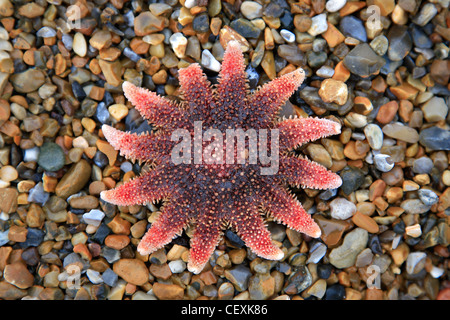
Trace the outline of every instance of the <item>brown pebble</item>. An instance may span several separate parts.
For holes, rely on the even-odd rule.
[[[86,160],[82,159],[77,163],[73,165],[69,170],[62,178],[57,185],[55,191],[57,196],[62,198],[66,198],[71,195],[76,193],[82,189],[88,181],[90,177],[91,173],[91,166]]]
[[[0,298],[7,300],[17,300],[22,298],[27,295],[27,290],[20,289],[6,281],[0,281]]]
[[[363,214],[357,211],[353,216],[352,218],[352,222],[356,225],[366,230],[371,233],[378,233],[379,229],[379,227],[375,220],[369,216]]]
[[[17,210],[17,199],[19,194],[17,190],[14,188],[0,188],[0,211],[4,212],[8,214],[13,212]]]
[[[169,267],[167,263],[160,264],[160,265],[152,263],[149,268],[150,272],[154,277],[159,279],[168,280],[172,275],[171,269]]]
[[[397,101],[390,101],[380,107],[377,115],[376,118],[377,121],[383,124],[387,124],[387,123],[391,122],[397,113],[399,107]]]
[[[179,300],[183,299],[184,293],[184,289],[179,286],[175,284],[165,284],[157,282],[153,284],[153,292],[156,297],[161,300]]]
[[[127,282],[140,286],[149,281],[149,272],[147,267],[143,261],[136,259],[121,259],[113,264],[113,271]]]
[[[21,289],[26,289],[30,287],[34,284],[34,277],[28,270],[25,264],[18,262],[6,265],[4,272],[4,279],[11,284]]]
[[[10,227],[8,235],[8,239],[15,242],[25,242],[26,240],[27,235],[28,231],[27,228],[19,226],[14,225]]]
[[[130,242],[130,238],[126,235],[119,235],[116,234],[112,235],[108,235],[105,239],[105,245],[109,247],[117,250],[121,250],[127,246]]]
[[[114,215],[116,216],[106,225],[116,234],[129,235],[130,233],[130,229],[131,225],[130,222],[122,218],[121,218],[119,214]]]

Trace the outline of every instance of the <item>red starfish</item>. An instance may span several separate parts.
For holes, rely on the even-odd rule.
[[[127,158],[145,161],[155,161],[154,169],[144,173],[139,177],[110,190],[102,192],[101,198],[116,205],[127,206],[165,200],[160,215],[137,246],[140,254],[148,254],[162,247],[182,232],[191,221],[196,224],[192,239],[188,267],[191,272],[198,273],[203,269],[221,238],[223,229],[229,226],[235,230],[248,247],[261,257],[274,260],[283,259],[283,251],[273,243],[261,213],[269,213],[274,220],[285,224],[290,228],[316,238],[322,235],[319,227],[292,194],[287,189],[287,185],[321,189],[338,188],[342,182],[339,176],[318,164],[292,154],[292,150],[304,143],[340,132],[340,124],[329,120],[312,118],[276,119],[280,108],[304,80],[304,71],[300,69],[273,80],[251,94],[248,90],[243,56],[239,43],[233,41],[228,43],[224,56],[217,89],[211,86],[199,65],[195,63],[179,71],[179,79],[183,100],[182,104],[177,104],[143,88],[139,88],[128,82],[123,83],[124,93],[145,119],[158,128],[156,132],[139,135],[120,131],[105,125],[102,129],[104,135],[111,145]],[[261,163],[252,164],[248,161],[244,164],[175,164],[171,159],[171,150],[177,142],[171,141],[171,134],[177,129],[186,129],[193,135],[195,121],[202,121],[203,128],[213,128],[224,131],[228,129],[279,129],[279,171],[271,175],[261,175],[260,170]]]

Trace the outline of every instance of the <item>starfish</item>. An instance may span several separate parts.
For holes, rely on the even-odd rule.
[[[137,87],[129,82],[123,82],[123,90],[126,97],[155,129],[149,133],[138,134],[121,131],[104,124],[101,130],[110,144],[128,159],[151,162],[151,168],[136,178],[100,194],[103,200],[121,206],[162,202],[160,213],[140,242],[137,249],[140,254],[149,254],[163,247],[181,234],[186,227],[193,223],[194,230],[190,243],[188,270],[194,273],[200,273],[208,262],[214,250],[219,243],[226,228],[232,228],[252,251],[262,258],[280,261],[285,254],[272,240],[264,219],[265,214],[270,216],[273,220],[314,238],[321,237],[321,230],[288,187],[292,186],[322,189],[336,189],[342,184],[341,178],[321,165],[295,154],[296,148],[305,143],[331,135],[340,133],[340,124],[331,120],[315,118],[298,118],[280,119],[278,115],[280,108],[302,83],[306,75],[301,68],[268,82],[253,92],[248,89],[243,53],[238,41],[230,41],[225,50],[217,86],[212,86],[198,64],[194,63],[179,71],[181,102],[177,103],[146,89]],[[203,128],[212,128],[224,132],[228,129],[276,130],[278,134],[278,170],[272,174],[261,174],[262,161],[251,163],[247,154],[244,163],[205,162],[197,163],[174,163],[171,153],[179,141],[174,141],[172,134],[178,129],[182,129],[193,137],[196,123],[201,123]],[[201,153],[193,148],[185,151],[188,156],[190,151],[202,157]],[[214,152],[218,161],[220,153],[218,147]],[[203,141],[201,146],[208,146],[208,141]],[[238,157],[241,152],[235,151],[233,156]],[[276,140],[271,136],[267,141]],[[250,147],[248,140],[244,146]]]

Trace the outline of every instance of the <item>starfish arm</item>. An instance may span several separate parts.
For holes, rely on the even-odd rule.
[[[142,134],[138,134],[121,131],[107,125],[102,125],[102,132],[107,140],[115,150],[119,150],[121,155],[125,156],[128,159],[134,160],[136,159],[145,161],[148,160],[155,160],[163,156],[172,145],[171,141],[166,138],[166,136],[161,135],[144,133]]]
[[[213,92],[210,84],[198,63],[194,63],[185,68],[179,70],[178,77],[181,91],[185,106],[192,121],[203,120],[208,118],[213,100]]]
[[[137,87],[129,82],[125,81],[123,84],[123,90],[126,97],[136,108],[143,117],[151,123],[157,126],[164,127],[167,129],[174,128],[181,128],[187,125],[186,116],[182,110],[174,103],[160,96],[155,93],[144,88]]]
[[[248,93],[248,88],[245,69],[244,58],[239,42],[235,41],[230,41],[227,45],[224,55],[222,64],[216,93],[217,111],[223,113],[219,116],[225,116],[230,119],[235,119],[238,121],[242,121],[241,117],[242,107]]]
[[[340,176],[333,172],[328,170],[324,167],[316,162],[310,161],[301,157],[294,156],[290,157],[280,157],[280,165],[278,174],[289,183],[288,184],[298,187],[302,186],[303,188],[320,189],[335,189],[341,186],[342,180]]]
[[[169,193],[171,189],[170,185],[167,183],[166,178],[158,168],[147,172],[138,177],[127,182],[113,189],[101,192],[100,196],[102,200],[121,206],[129,206],[139,204],[152,203],[161,199]]]
[[[252,111],[248,116],[246,122],[249,124],[258,124],[259,127],[268,127],[273,121],[279,111],[280,108],[288,99],[301,85],[305,77],[305,72],[300,67],[299,69],[284,75],[269,82],[264,85],[252,95],[249,97],[248,104]]]
[[[190,243],[191,247],[189,257],[188,266],[188,270],[196,274],[200,273],[208,261],[219,242],[222,236],[221,220],[213,215],[205,215],[197,220],[197,225]]]
[[[181,234],[183,230],[186,226],[189,220],[186,208],[175,203],[171,203],[168,205],[163,207],[160,215],[157,219],[151,226],[140,242],[137,249],[140,254],[144,255],[149,254],[161,248],[165,245],[172,241],[172,239]]]
[[[294,119],[287,119],[278,123],[277,129],[279,129],[280,143],[279,142],[281,152],[297,148],[299,146],[310,141],[313,141],[330,135],[339,134],[341,131],[341,125],[337,122],[325,119],[313,118],[296,118]]]
[[[302,233],[304,233],[314,238],[320,237],[321,231],[318,225],[304,209],[301,205],[300,202],[283,187],[279,185],[271,185],[273,186],[268,186],[269,190],[266,197],[263,200],[263,207],[274,219],[274,220],[285,224],[290,228]]]
[[[229,218],[231,225],[235,229],[237,233],[249,248],[257,255],[266,259],[273,260],[279,260],[283,258],[284,254],[282,250],[273,244],[270,233],[265,225],[264,221],[256,205],[248,202],[248,206],[244,209],[242,206]]]

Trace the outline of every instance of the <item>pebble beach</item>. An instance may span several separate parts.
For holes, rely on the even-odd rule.
[[[450,300],[450,113],[450,9],[450,0],[274,0],[243,1],[239,0],[44,0],[30,1],[0,0],[0,300]],[[302,67],[307,79],[282,108],[279,116],[318,117],[340,122],[342,133],[304,145],[298,151],[342,177],[342,186],[333,190],[291,189],[323,232],[317,240],[266,219],[272,238],[285,254],[281,261],[264,260],[253,253],[232,229],[226,231],[205,269],[199,275],[187,271],[191,226],[165,247],[145,256],[135,249],[151,223],[158,217],[161,203],[120,207],[101,200],[99,194],[138,176],[148,164],[127,160],[106,141],[101,129],[103,124],[140,134],[153,129],[124,97],[122,85],[125,80],[174,100],[180,99],[178,70],[199,62],[211,83],[216,84],[226,44],[235,39],[244,50],[249,90]]]

